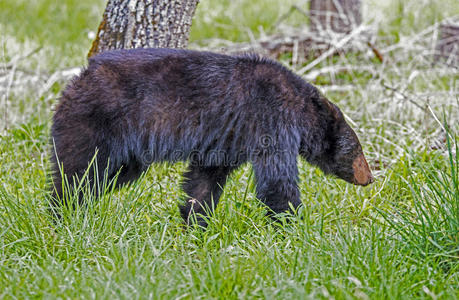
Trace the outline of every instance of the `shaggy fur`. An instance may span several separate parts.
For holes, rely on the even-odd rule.
[[[357,157],[363,158],[362,150],[356,135],[345,121],[339,109],[325,98],[317,89],[276,62],[253,55],[229,56],[207,52],[165,49],[137,49],[106,52],[90,59],[88,67],[66,87],[63,93],[53,119],[52,138],[55,147],[52,158],[54,169],[54,198],[57,206],[63,201],[62,182],[57,161],[62,164],[64,173],[68,178],[81,177],[97,150],[98,175],[102,176],[105,169],[110,179],[119,171],[118,184],[124,184],[137,178],[152,162],[189,160],[190,165],[182,187],[189,197],[181,207],[183,217],[188,220],[192,212],[204,214],[204,208],[216,205],[228,175],[247,160],[253,164],[257,185],[257,196],[275,213],[288,210],[290,204],[296,207],[300,204],[298,186],[297,156],[301,155],[309,162],[320,167],[325,173],[335,175],[349,182],[365,185],[373,181],[368,166],[364,161],[359,182],[355,180],[353,164]],[[198,215],[198,223],[204,224]]]

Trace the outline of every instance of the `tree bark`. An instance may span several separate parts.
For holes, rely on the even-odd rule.
[[[88,57],[107,50],[114,49],[143,48],[187,48],[188,39],[194,13],[199,0],[109,0],[107,5],[95,39],[89,52]]]
[[[450,23],[441,24],[440,29],[440,38],[437,42],[436,49],[436,60],[442,57],[442,58],[446,59],[449,63],[457,65],[459,62],[459,21],[458,23],[454,23],[448,24]]]
[[[315,32],[324,31],[332,31],[340,33],[349,33],[354,28],[361,24],[362,17],[361,14],[361,0],[310,0],[310,22],[311,30]]]

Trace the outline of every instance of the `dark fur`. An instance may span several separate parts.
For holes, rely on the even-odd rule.
[[[345,121],[339,109],[325,98],[317,89],[276,62],[253,55],[229,56],[206,52],[165,49],[137,49],[106,52],[90,59],[88,67],[68,85],[63,93],[53,119],[52,136],[58,158],[67,177],[82,176],[97,148],[97,162],[100,176],[110,160],[107,173],[110,179],[120,170],[118,183],[122,184],[137,178],[152,162],[190,160],[189,170],[185,175],[184,190],[190,198],[181,208],[182,216],[187,220],[191,212],[204,213],[203,207],[217,203],[227,177],[234,169],[247,161],[253,163],[257,184],[257,195],[275,214],[289,209],[289,202],[296,208],[300,203],[297,182],[297,159],[298,153],[309,162],[320,167],[326,174],[332,174],[353,183],[352,161],[362,152],[357,136]],[[61,179],[55,155],[53,155],[55,195],[57,205],[62,199]]]

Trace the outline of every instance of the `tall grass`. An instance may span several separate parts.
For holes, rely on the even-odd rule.
[[[452,268],[458,268],[459,252],[459,187],[458,144],[456,139],[451,140],[450,135],[446,134],[447,146],[446,168],[435,163],[422,164],[418,154],[413,154],[413,168],[418,174],[422,174],[422,178],[415,178],[412,174],[406,180],[412,194],[412,202],[405,206],[390,208],[390,212],[381,212],[391,226],[407,244],[411,248],[423,259],[432,259],[448,270]]]
[[[432,51],[436,38],[435,22],[454,14],[459,8],[455,1],[364,1],[368,25],[375,30],[373,43],[384,56],[383,63],[376,60],[371,50],[331,57],[313,69],[319,75],[305,74],[342,108],[359,137],[377,180],[369,188],[356,187],[326,176],[299,159],[299,172],[302,207],[295,216],[284,216],[281,222],[272,222],[262,204],[256,199],[255,184],[250,165],[244,166],[229,178],[220,202],[206,230],[185,227],[177,207],[184,195],[179,186],[187,163],[155,164],[136,182],[114,191],[107,182],[96,200],[83,183],[86,205],[78,206],[78,194],[68,195],[68,206],[59,207],[62,218],[55,221],[48,210],[50,193],[49,130],[53,108],[61,89],[71,77],[66,68],[84,64],[91,41],[87,33],[97,28],[105,1],[19,1],[5,0],[0,2],[1,53],[0,74],[0,299],[50,298],[207,299],[459,299],[458,208],[458,79],[456,69],[433,59]],[[206,38],[216,38],[246,41],[264,31],[268,32],[275,20],[289,10],[289,4],[306,5],[304,1],[202,1],[193,24],[192,42],[207,45]],[[298,13],[282,24],[303,25],[304,16]],[[287,54],[282,62],[293,69],[301,69],[303,65],[292,65]],[[43,49],[29,56],[22,57],[40,45]],[[445,122],[440,124],[437,116],[445,111]],[[15,69],[2,66],[13,61]]]

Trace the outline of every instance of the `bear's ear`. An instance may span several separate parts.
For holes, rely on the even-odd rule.
[[[344,117],[341,111],[335,104],[330,101],[321,93],[320,94],[320,101],[322,109],[327,116],[328,122],[330,122],[336,125],[336,127],[339,127],[339,123],[343,121],[344,121]]]
[[[340,109],[334,104],[327,99],[326,98],[326,102],[328,106],[332,116],[333,116],[334,120],[338,122],[340,121],[344,121],[344,117]]]

